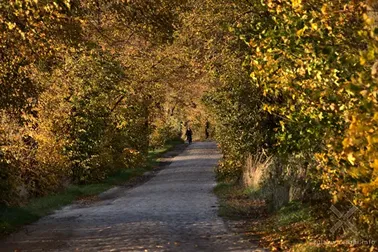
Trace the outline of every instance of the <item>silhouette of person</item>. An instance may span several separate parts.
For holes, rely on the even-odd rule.
[[[209,133],[210,123],[207,121],[206,120],[205,131],[206,139],[210,138],[209,137]]]
[[[186,136],[189,143],[190,145],[192,142],[192,136],[193,132],[192,132],[191,128],[188,127],[186,132]]]

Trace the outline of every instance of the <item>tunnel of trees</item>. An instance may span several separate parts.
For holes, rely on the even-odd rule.
[[[217,169],[218,178],[241,181],[252,163],[269,161],[269,183],[279,184],[291,191],[297,188],[298,194],[290,197],[315,204],[320,201],[345,206],[355,205],[362,211],[357,220],[359,230],[367,235],[377,234],[378,186],[378,66],[376,62],[378,51],[378,34],[375,19],[375,1],[319,0],[248,0],[242,1],[206,0],[10,0],[0,2],[0,203],[9,206],[22,204],[31,198],[49,194],[69,184],[83,184],[101,181],[117,170],[144,166],[148,150],[163,145],[166,141],[181,136],[186,125],[190,124],[197,138],[204,139],[206,123],[210,122],[212,135],[222,150],[223,158]]]

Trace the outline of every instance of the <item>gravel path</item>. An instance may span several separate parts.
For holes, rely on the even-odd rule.
[[[117,188],[105,193],[100,201],[87,205],[73,205],[64,208],[28,227],[23,231],[13,235],[4,241],[0,242],[0,251],[148,251],[258,251],[255,245],[230,232],[221,218],[217,216],[217,200],[212,190],[215,185],[214,174],[213,170],[220,157],[215,144],[210,142],[199,142],[191,145],[183,152],[171,160],[171,164],[146,183],[131,189],[123,188]]]

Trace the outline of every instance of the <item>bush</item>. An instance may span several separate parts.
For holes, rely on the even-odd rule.
[[[369,18],[372,10],[364,1],[320,1],[251,1],[247,17],[243,17],[236,25],[230,25],[229,30],[237,37],[241,38],[249,49],[239,51],[246,59],[240,72],[246,72],[250,75],[249,82],[231,72],[234,68],[225,59],[223,68],[229,71],[218,71],[224,83],[207,99],[211,108],[216,112],[218,140],[224,153],[227,174],[233,168],[237,176],[241,175],[240,171],[244,164],[245,156],[264,148],[280,163],[275,168],[283,170],[288,165],[289,177],[296,178],[301,172],[302,164],[316,168],[306,169],[304,175],[305,179],[294,180],[295,184],[311,180],[316,186],[314,191],[320,191],[318,186],[327,191],[333,202],[345,205],[355,204],[361,211],[359,222],[362,234],[375,234],[377,229],[378,183],[377,162],[377,98],[376,57],[377,53],[376,20]],[[281,178],[282,171],[272,175]]]
[[[1,189],[0,191],[2,204],[19,204],[31,197],[40,196],[57,189],[62,186],[62,181],[67,178],[68,174],[67,160],[62,154],[62,148],[51,133],[41,129],[37,130],[26,126],[22,126],[16,121],[11,119],[5,114],[1,114],[2,118],[2,128],[0,131],[0,148],[1,158],[0,162],[1,168]]]

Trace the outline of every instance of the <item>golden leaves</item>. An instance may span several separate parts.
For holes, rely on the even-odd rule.
[[[298,11],[302,9],[303,8],[302,1],[303,0],[291,0],[292,6],[294,10]]]
[[[6,24],[9,30],[13,30],[16,26],[16,24],[11,22],[6,22]]]
[[[308,26],[305,25],[304,27],[296,32],[296,35],[299,37],[303,36],[304,32],[308,29]]]
[[[371,207],[371,200],[364,193],[378,188],[375,182],[378,164],[378,82],[372,79],[368,69],[376,60],[378,52],[378,40],[371,35],[370,27],[372,20],[367,15],[363,15],[364,7],[354,2],[328,1],[309,2],[293,0],[282,5],[282,13],[275,12],[273,3],[269,9],[273,21],[271,30],[263,27],[265,38],[257,37],[250,42],[256,48],[260,48],[262,53],[256,53],[252,59],[260,65],[251,62],[253,82],[259,82],[263,97],[268,97],[272,102],[264,102],[263,110],[276,116],[279,123],[275,133],[275,138],[284,152],[293,147],[301,151],[306,147],[311,152],[314,145],[319,148],[316,158],[322,175],[323,187],[331,191],[339,201],[343,197],[339,195],[355,194],[355,201],[362,207]],[[300,135],[298,142],[290,141],[289,136]],[[362,191],[357,188],[363,183],[370,189]],[[361,51],[360,43],[368,50]],[[285,122],[284,118],[290,118],[290,123]],[[364,216],[369,220],[369,216]]]
[[[349,164],[355,165],[356,158],[355,158],[353,153],[349,153],[347,156],[347,160],[351,163]]]
[[[321,12],[324,16],[325,15],[327,14],[327,10],[328,6],[327,3],[325,3],[322,5]]]
[[[311,26],[312,30],[317,31],[318,29],[318,24],[316,23],[311,23]]]

